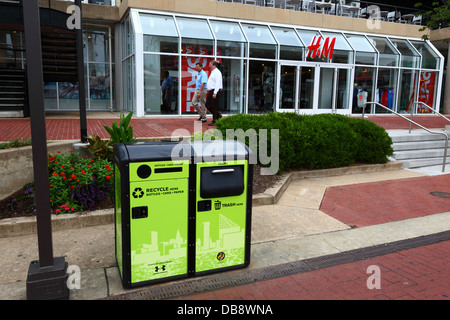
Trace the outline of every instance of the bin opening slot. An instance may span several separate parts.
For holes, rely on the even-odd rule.
[[[211,198],[233,196],[241,195],[244,191],[245,188],[244,183],[244,165],[232,165],[234,166],[220,167],[205,167],[201,168],[200,179],[200,196],[203,198]]]
[[[182,172],[183,168],[181,167],[172,167],[170,168],[156,168],[154,169],[154,173],[169,173],[178,172]]]

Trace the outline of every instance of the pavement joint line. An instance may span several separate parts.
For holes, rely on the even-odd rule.
[[[366,247],[292,262],[288,262],[283,264],[270,266],[238,273],[234,271],[226,273],[210,275],[199,278],[187,280],[179,283],[171,283],[128,293],[105,297],[104,300],[156,300],[181,298],[185,296],[199,294],[214,290],[248,284],[254,282],[269,280],[301,273],[309,272],[339,265],[368,259],[389,254],[446,241],[450,241],[450,230],[406,239],[383,244]]]

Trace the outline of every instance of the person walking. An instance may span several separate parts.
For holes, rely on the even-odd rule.
[[[206,102],[207,90],[206,86],[208,79],[207,73],[203,70],[203,64],[199,62],[196,65],[196,69],[198,73],[196,81],[196,90],[192,100],[192,104],[199,115],[200,116],[198,120],[202,122],[206,122]],[[200,107],[198,106],[200,101]]]
[[[207,82],[207,89],[208,91],[206,101],[206,108],[212,113],[213,117],[213,121],[207,125],[209,126],[214,126],[216,120],[222,117],[222,116],[218,110],[220,97],[222,92],[223,87],[222,80],[222,73],[217,67],[219,63],[213,59],[209,64],[211,71],[211,73]]]

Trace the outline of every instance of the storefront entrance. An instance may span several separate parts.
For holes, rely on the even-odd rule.
[[[278,83],[279,93],[276,107],[277,111],[296,112],[308,114],[323,113],[337,113],[350,114],[351,99],[352,95],[351,84],[351,68],[347,66],[330,65],[326,65],[314,63],[288,63],[280,62],[279,67]]]

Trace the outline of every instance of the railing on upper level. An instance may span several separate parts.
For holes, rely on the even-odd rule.
[[[377,102],[367,102],[366,105],[369,104],[373,104],[387,110],[392,113],[410,122],[410,129],[409,133],[411,133],[411,125],[413,124],[419,127],[432,134],[436,134],[443,135],[445,138],[445,142],[443,159],[442,172],[446,173],[445,172],[446,162],[448,150],[448,142],[449,138],[447,134],[444,132],[436,131],[432,131],[416,122],[396,112]],[[364,120],[364,111],[365,107],[363,108],[362,109],[362,117]],[[411,112],[411,116],[412,118],[412,114]]]
[[[422,25],[422,15],[423,11],[415,8],[402,7],[389,4],[383,4],[367,1],[353,0],[324,0],[320,1],[312,0],[215,0],[222,2],[238,3],[252,5],[302,11],[325,14],[329,14],[359,18],[363,18],[398,23],[414,24],[418,25]]]
[[[121,1],[119,0],[82,0],[82,3],[95,4],[101,5],[114,6]],[[22,1],[24,0],[0,0],[0,5],[1,3],[14,4],[22,4]],[[62,1],[69,1],[74,2],[74,0],[59,0]],[[51,4],[51,0],[47,0],[50,4]]]

